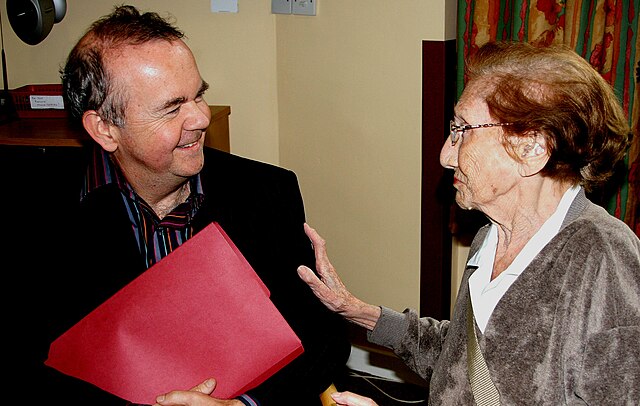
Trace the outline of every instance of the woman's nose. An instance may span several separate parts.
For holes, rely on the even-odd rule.
[[[458,146],[453,146],[451,140],[450,135],[445,141],[442,147],[440,154],[440,163],[444,168],[451,169],[455,168],[457,166],[458,150]]]

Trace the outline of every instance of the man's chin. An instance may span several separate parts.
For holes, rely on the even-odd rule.
[[[196,154],[185,159],[181,159],[178,167],[179,169],[178,173],[185,177],[190,177],[195,175],[199,173],[202,169],[204,165],[204,155],[201,149],[200,154]]]

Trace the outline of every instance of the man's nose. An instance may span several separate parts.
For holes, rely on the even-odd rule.
[[[188,109],[188,117],[185,123],[185,127],[191,130],[200,129],[204,129],[208,127],[211,119],[211,113],[210,108],[204,101],[200,102],[192,101],[185,104],[182,107]]]

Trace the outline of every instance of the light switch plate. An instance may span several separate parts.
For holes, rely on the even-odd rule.
[[[271,9],[272,13],[277,14],[291,14],[292,12],[292,0],[272,0],[271,3]]]
[[[215,13],[238,13],[238,0],[211,0],[211,11]]]
[[[300,15],[304,15],[315,16],[316,14],[316,10],[317,0],[292,0],[292,14]]]

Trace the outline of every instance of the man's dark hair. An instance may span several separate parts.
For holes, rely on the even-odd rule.
[[[124,126],[126,102],[126,91],[117,85],[117,78],[110,77],[104,61],[108,60],[107,54],[123,46],[143,44],[151,41],[160,40],[172,41],[184,38],[184,33],[176,27],[167,19],[154,12],[141,12],[133,6],[127,5],[115,6],[112,13],[99,19],[92,24],[70,53],[65,66],[60,71],[62,81],[65,103],[73,120],[80,120],[86,110],[97,110],[104,120],[119,126]]]

